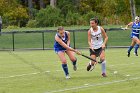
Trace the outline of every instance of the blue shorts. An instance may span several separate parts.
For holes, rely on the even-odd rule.
[[[131,38],[135,38],[135,37],[139,39],[139,34],[131,34]]]
[[[54,48],[55,53],[61,52],[65,52],[66,50],[67,49],[62,49]]]

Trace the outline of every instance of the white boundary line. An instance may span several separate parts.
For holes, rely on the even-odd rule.
[[[0,79],[12,78],[17,77],[27,76],[32,75],[40,74],[42,72],[34,72],[34,73],[22,74],[18,75],[14,75],[10,76],[0,77]],[[50,72],[48,71],[44,71],[44,73],[46,72]]]
[[[110,67],[121,66],[133,65],[136,63],[131,63],[129,64],[119,64],[111,65],[107,65]]]
[[[62,92],[74,90],[86,88],[95,86],[99,86],[108,85],[112,84],[117,83],[125,82],[129,80],[136,80],[140,79],[140,77],[134,77],[136,78],[132,78],[121,80],[115,80],[111,82],[106,82],[94,84],[87,84],[83,86],[79,86],[75,87],[62,89],[58,90],[45,92],[46,93],[53,93]]]
[[[41,72],[36,72],[32,73],[24,74],[14,75],[2,77],[0,77],[0,79],[12,78],[16,77],[20,77],[32,75],[40,74]],[[117,65],[110,65],[107,67],[113,67],[118,65],[120,64],[115,64]],[[50,73],[52,71],[45,71],[43,72],[41,73]],[[56,72],[61,72],[63,70],[56,70]],[[127,65],[131,65],[129,64],[122,64],[123,66]],[[83,69],[79,69],[77,70],[81,70]],[[130,63],[133,64],[135,63]]]

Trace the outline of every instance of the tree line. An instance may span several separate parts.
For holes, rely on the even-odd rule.
[[[75,25],[88,25],[89,23],[89,19],[93,17],[96,17],[100,20],[100,24],[104,25],[111,24],[125,24],[132,20],[132,18],[131,14],[132,14],[130,1],[133,1],[135,6],[136,14],[139,14],[140,9],[140,1],[138,0],[0,0],[0,15],[2,16],[3,22],[3,27],[5,28],[10,26],[19,27],[42,27],[55,26],[62,25],[66,26]]]

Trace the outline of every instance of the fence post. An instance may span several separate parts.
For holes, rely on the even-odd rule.
[[[107,29],[104,29],[106,33],[107,33]],[[107,48],[107,42],[106,44],[106,50]]]
[[[14,52],[15,48],[15,44],[14,46],[15,42],[14,37],[14,32],[12,32],[12,37],[13,49]]]
[[[76,48],[75,45],[75,31],[73,30],[72,29],[73,33],[73,38],[74,50]]]
[[[42,32],[42,37],[43,49],[44,51],[44,32]]]

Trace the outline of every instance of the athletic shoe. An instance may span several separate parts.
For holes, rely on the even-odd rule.
[[[68,75],[66,75],[66,79],[70,79],[70,76]]]
[[[103,62],[100,61],[97,63],[101,64]]]
[[[87,71],[91,71],[95,68],[95,64],[91,64],[91,61],[90,61],[87,66]]]
[[[106,73],[102,73],[103,78],[104,77],[107,77]]]
[[[130,52],[129,53],[128,51],[127,56],[130,57]]]
[[[73,70],[76,71],[77,70],[77,66],[75,65],[73,65]]]
[[[89,71],[91,67],[92,66],[88,63],[87,67],[87,71]]]
[[[136,56],[138,56],[138,54],[136,53],[133,54]]]
[[[91,65],[90,71],[91,71],[95,68],[95,64],[93,65]]]

